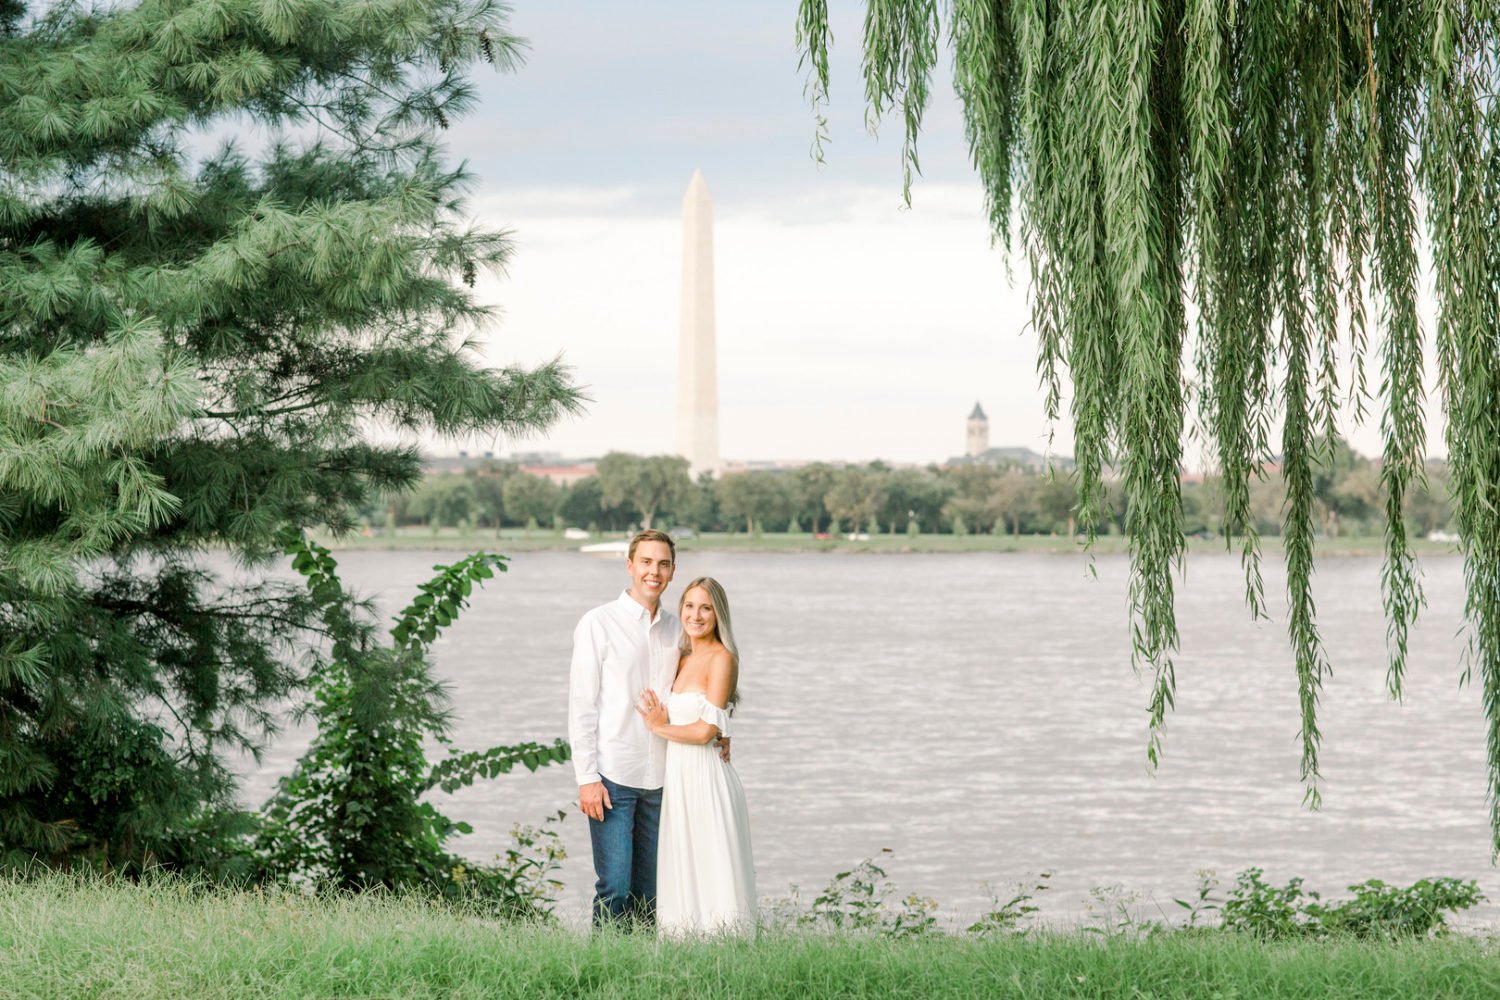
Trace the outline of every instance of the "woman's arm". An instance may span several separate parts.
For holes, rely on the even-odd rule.
[[[647,690],[642,695],[636,707],[652,733],[670,741],[694,745],[703,745],[711,742],[720,734],[717,726],[701,720],[681,725],[672,725],[667,720],[667,710],[653,691]]]
[[[666,709],[654,692],[648,689],[642,695],[637,708],[653,734],[674,742],[695,745],[703,745],[713,742],[720,734],[719,727],[709,722],[701,720],[681,725],[673,725],[668,722]],[[713,657],[710,662],[706,698],[715,707],[722,708],[726,705],[734,682],[734,659],[725,651]]]

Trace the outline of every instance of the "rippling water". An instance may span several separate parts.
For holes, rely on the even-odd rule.
[[[1489,897],[1500,898],[1500,879],[1490,864],[1482,714],[1478,686],[1460,687],[1462,569],[1456,557],[1423,560],[1429,608],[1413,633],[1404,705],[1385,696],[1385,635],[1376,558],[1325,558],[1314,581],[1321,629],[1334,670],[1322,698],[1324,806],[1317,814],[1301,808],[1295,674],[1285,639],[1280,566],[1268,559],[1266,586],[1276,621],[1250,622],[1236,557],[1194,555],[1177,592],[1183,647],[1177,661],[1178,695],[1158,773],[1147,773],[1145,726],[1149,684],[1131,671],[1125,600],[1128,564],[1123,557],[1100,557],[1094,579],[1078,556],[688,553],[677,576],[716,575],[728,588],[743,659],[734,759],[749,796],[760,892],[767,897],[817,889],[856,860],[892,850],[881,862],[902,890],[939,899],[942,914],[973,917],[987,902],[985,882],[1001,890],[1044,869],[1055,873],[1042,916],[1064,923],[1085,919],[1092,889],[1116,886],[1140,895],[1142,916],[1177,915],[1170,898],[1193,893],[1196,869],[1214,869],[1226,884],[1243,868],[1259,865],[1276,882],[1298,875],[1327,896],[1372,876],[1404,884],[1433,874],[1477,878]],[[433,649],[457,707],[456,743],[465,748],[566,735],[565,697],[571,630],[582,611],[613,598],[626,581],[622,564],[572,553],[519,554]],[[573,801],[572,769],[567,765],[507,775],[455,795],[443,808],[476,827],[460,850],[480,859],[503,849],[513,821],[533,823]],[[450,552],[353,552],[339,555],[346,584],[394,611]],[[593,879],[585,820],[574,810],[565,822],[564,915],[582,920]],[[259,802],[305,747],[306,733],[291,732],[248,779],[246,801]],[[1470,918],[1494,924],[1500,909],[1489,903]]]

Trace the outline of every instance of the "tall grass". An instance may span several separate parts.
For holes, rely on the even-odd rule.
[[[1334,941],[1260,945],[1249,937],[1221,932],[1173,933],[1148,938],[1051,933],[984,939],[938,936],[899,941],[877,936],[770,933],[754,941],[703,941],[665,945],[648,936],[588,935],[555,928],[498,924],[410,898],[373,895],[311,899],[286,893],[215,889],[164,879],[136,885],[52,875],[40,879],[0,881],[0,997],[194,998],[349,997],[849,997],[1308,998],[1500,997],[1500,956],[1490,942],[1460,937],[1392,944]]]

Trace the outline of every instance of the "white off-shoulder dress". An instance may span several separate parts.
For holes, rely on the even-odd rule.
[[[664,936],[753,932],[756,919],[755,881],[748,811],[742,785],[733,767],[722,760],[716,746],[667,743],[658,846],[657,922]],[[728,713],[709,702],[702,692],[672,692],[667,699],[668,721],[673,725],[686,725],[703,719],[718,727],[722,736],[729,736]]]

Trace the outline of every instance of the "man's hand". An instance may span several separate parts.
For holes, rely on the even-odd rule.
[[[579,805],[582,812],[594,821],[604,822],[604,811],[613,807],[607,790],[601,781],[579,786]]]
[[[717,748],[722,761],[725,763],[730,763],[731,755],[730,746],[731,738],[721,736],[713,742]]]

